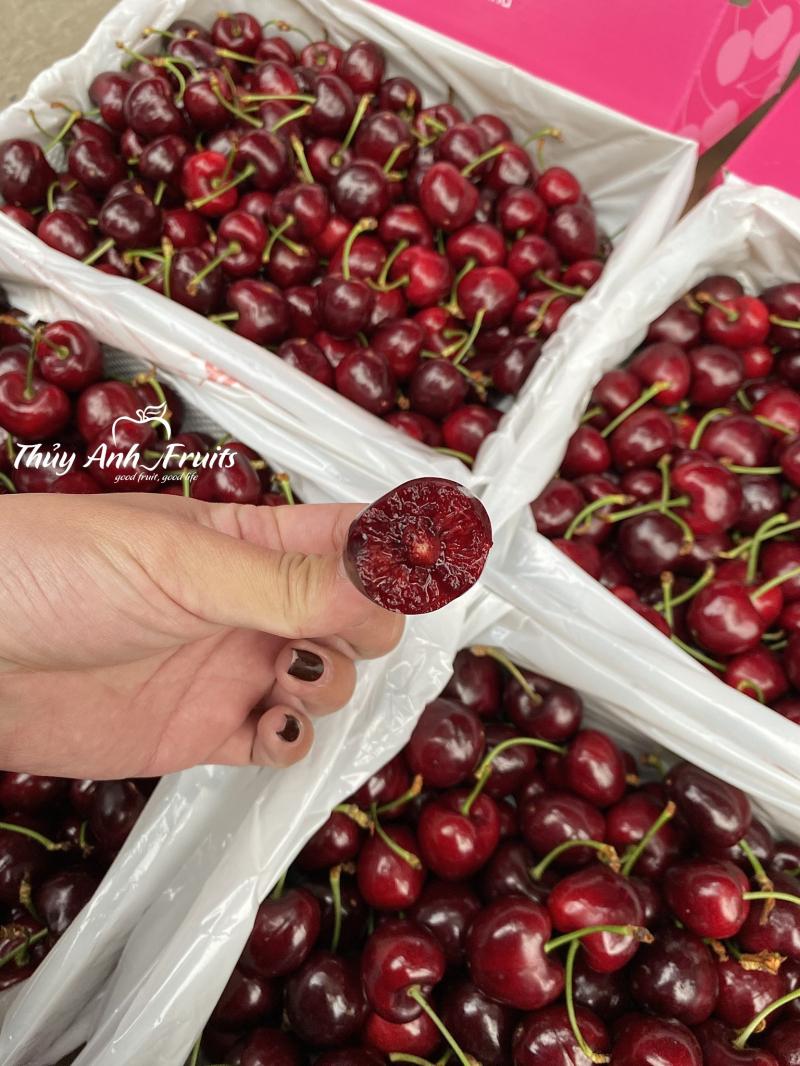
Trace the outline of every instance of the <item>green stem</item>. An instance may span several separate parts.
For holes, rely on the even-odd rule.
[[[308,184],[314,184],[314,179],[307,160],[302,142],[297,135],[290,136],[290,142],[301,172],[303,181]]]
[[[762,1022],[775,1011],[800,997],[800,988],[785,995],[767,1006],[754,1017],[746,1027],[739,1032],[732,1046],[737,1050],[743,1050],[748,1040],[759,1028]]]
[[[294,505],[296,503],[292,489],[289,476],[284,473],[278,473],[274,475],[273,480],[277,484],[279,489],[285,498],[288,505]]]
[[[278,240],[282,239],[284,232],[293,226],[295,222],[295,216],[289,213],[280,225],[272,229],[270,237],[265,246],[262,258],[262,263],[268,263],[270,259],[275,245]]]
[[[752,867],[756,881],[764,891],[769,892],[775,891],[772,881],[767,875],[761,862],[746,838],[742,838],[739,842],[740,848]]]
[[[503,741],[491,750],[482,761],[475,773],[476,783],[472,790],[461,805],[461,813],[466,816],[470,813],[471,808],[483,790],[491,774],[493,761],[501,754],[513,746],[527,746],[539,748],[556,753],[562,756],[567,755],[567,749],[548,741],[537,738],[525,737],[513,737]]]
[[[237,241],[231,241],[226,247],[190,278],[187,284],[187,290],[191,296],[195,294],[201,282],[208,276],[228,258],[234,255],[238,255],[242,250],[241,244]]]
[[[507,144],[501,143],[482,153],[461,169],[462,176],[467,177],[476,169],[486,162],[505,152],[508,148]]]
[[[485,308],[480,308],[477,312],[469,333],[454,356],[452,362],[457,365],[466,357],[479,333],[486,313]]]
[[[774,315],[770,315],[769,320],[771,324],[793,329],[800,329],[800,321],[790,320]]]
[[[758,598],[768,592],[789,580],[800,575],[800,565],[775,576],[758,587],[751,595],[752,599]]]
[[[623,876],[628,877],[647,846],[664,825],[668,823],[674,816],[677,809],[675,803],[670,800],[639,841],[623,859],[621,871]]]
[[[614,505],[622,505],[630,502],[631,497],[620,494],[612,494],[593,501],[586,505],[573,519],[564,533],[564,539],[569,540],[579,531],[586,521],[593,514],[604,507]]]
[[[452,456],[459,459],[470,467],[474,465],[475,457],[463,452],[456,450],[440,446],[435,448],[438,453]]]
[[[87,256],[82,261],[84,265],[91,265],[107,253],[110,249],[114,247],[115,242],[113,238],[108,238],[102,242]]]
[[[254,164],[249,164],[246,168],[235,177],[228,182],[204,196],[188,202],[186,206],[190,209],[198,209],[212,202],[219,197],[223,196],[243,182],[249,179],[255,172],[257,168]]]
[[[712,581],[715,576],[716,570],[713,564],[708,563],[702,575],[688,588],[678,595],[671,598],[671,606],[674,608],[686,602],[692,598]],[[655,609],[660,611],[664,610],[664,603],[662,602],[655,605]]]
[[[652,934],[646,929],[640,926],[632,925],[601,925],[588,926],[562,935],[548,941],[544,946],[544,950],[547,954],[564,946],[592,934],[605,932],[620,936],[633,937],[640,942],[647,943],[653,942]]]
[[[763,541],[770,530],[788,521],[788,514],[782,513],[767,518],[758,528],[753,535],[749,551],[746,572],[746,581],[748,585],[754,583],[757,575],[760,550]]]
[[[78,110],[72,110],[65,121],[58,133],[54,136],[46,147],[44,152],[48,152],[63,139],[78,119],[82,117],[82,112]]]
[[[227,58],[239,62],[251,64],[259,63],[261,61],[255,57],[224,48],[217,47],[215,50],[217,55],[223,58]]]
[[[379,815],[394,812],[413,800],[421,793],[424,782],[422,775],[416,774],[410,787],[399,797],[378,807],[377,811]]]
[[[674,575],[668,571],[664,571],[660,576],[660,581],[662,589],[662,595],[663,613],[670,630],[674,630],[674,618],[672,596],[672,589],[674,582]]]
[[[461,311],[457,297],[457,290],[459,285],[463,278],[477,266],[477,259],[473,257],[469,257],[461,268],[456,274],[452,284],[449,298],[445,307],[448,312],[456,317],[461,316]]]
[[[393,168],[402,154],[411,146],[406,141],[396,145],[383,165],[382,169],[390,180],[393,176],[398,177],[402,175],[393,175]]]
[[[223,108],[240,120],[245,122],[258,129],[263,128],[263,123],[238,107],[229,100],[222,91],[218,82],[214,81],[211,87],[214,96]]]
[[[407,995],[416,1002],[433,1023],[453,1050],[459,1062],[464,1066],[473,1066],[447,1028],[427,1002],[419,986],[414,985],[407,990]]]
[[[411,243],[407,238],[402,238],[395,246],[386,258],[376,283],[377,289],[386,289],[387,286],[389,273],[393,264],[397,258]]]
[[[543,300],[534,319],[527,325],[525,330],[526,334],[535,336],[543,326],[547,312],[555,300],[559,298],[559,294],[553,291]]]
[[[800,906],[800,897],[792,894],[775,891],[755,891],[743,893],[742,898],[745,900],[772,900],[786,902]]]
[[[351,280],[350,263],[350,257],[355,240],[363,233],[377,228],[378,224],[377,219],[366,217],[360,219],[351,229],[343,245],[342,252],[342,276],[347,281]]]
[[[348,148],[352,141],[370,105],[374,95],[368,93],[361,96],[346,134],[339,148],[330,158],[331,165],[338,168],[344,163],[343,154]]]
[[[221,324],[221,323],[237,321],[239,317],[239,313],[235,311],[231,311],[209,316],[208,320],[214,323]]]
[[[562,283],[549,278],[543,270],[537,270],[534,276],[541,282],[558,293],[569,296],[575,296],[579,298],[585,296],[587,291],[585,287],[581,286],[568,286]]]
[[[331,943],[331,952],[336,953],[338,949],[341,936],[342,922],[341,877],[342,870],[341,863],[331,868],[329,874],[329,880],[331,889],[334,912],[334,920]]]
[[[575,1008],[573,993],[574,971],[575,957],[581,946],[580,940],[575,940],[569,946],[565,962],[565,1001],[567,1013],[571,1029],[579,1048],[590,1062],[599,1064],[610,1062],[610,1056],[595,1051],[591,1049],[584,1038],[579,1025]]]
[[[605,409],[600,405],[594,405],[585,412],[580,421],[580,426],[592,421],[597,416],[605,414]]]
[[[739,312],[732,308],[728,308],[721,302],[717,300],[710,294],[706,292],[701,292],[696,294],[695,299],[700,304],[706,304],[721,312],[729,322],[737,321],[739,317]]]
[[[698,448],[704,432],[710,423],[718,418],[725,417],[732,413],[731,409],[723,407],[708,410],[699,421],[696,426],[689,443],[689,450],[695,450]]]
[[[285,869],[270,894],[270,899],[278,900],[282,897],[288,873],[288,869]]]
[[[671,383],[666,381],[656,381],[641,393],[639,397],[619,414],[605,427],[601,431],[601,436],[606,438],[629,417],[655,397],[671,387]]]
[[[760,415],[755,415],[755,420],[761,424],[785,435],[792,435],[793,431],[791,428]]]
[[[202,1038],[198,1038],[198,1039],[194,1046],[187,1066],[197,1066],[199,1059]]]
[[[535,881],[539,881],[549,866],[565,852],[575,847],[587,847],[597,851],[602,862],[614,869],[619,869],[619,859],[615,847],[605,842],[592,839],[575,839],[565,841],[555,847],[535,866],[530,871],[531,878]]]
[[[713,670],[723,673],[726,669],[725,664],[711,658],[699,650],[686,643],[673,633],[670,638],[678,647],[695,659]]]
[[[748,412],[752,410],[753,405],[747,395],[744,388],[740,388],[736,394],[736,399],[743,409]]]
[[[390,1063],[407,1063],[413,1066],[436,1066],[431,1061],[418,1056],[401,1052],[393,1052],[388,1055]]]
[[[8,493],[12,494],[16,494],[17,490],[13,483],[4,473],[0,472],[0,485],[4,487]]]
[[[413,869],[422,869],[422,864],[419,857],[405,849],[390,837],[388,833],[383,829],[378,816],[377,805],[373,804],[371,810],[372,821],[374,825],[374,829],[380,839],[392,852],[404,861]]]
[[[539,706],[543,701],[542,697],[537,693],[521,671],[501,649],[485,645],[472,645],[469,650],[475,657],[490,657],[504,668],[520,686],[531,701],[534,706]]]
[[[755,466],[751,467],[728,463],[724,463],[725,467],[734,474],[778,475],[782,473],[782,467],[778,466]]]
[[[295,110],[291,111],[275,122],[271,128],[271,132],[275,133],[288,124],[304,117],[311,112],[311,105],[305,105]]]
[[[245,103],[265,101],[284,101],[301,102],[313,105],[316,101],[316,97],[308,94],[256,94],[248,93],[240,97],[241,102]]]
[[[28,837],[41,845],[48,851],[64,851],[69,849],[70,845],[68,842],[57,843],[34,830],[24,826],[6,822],[0,820],[0,829],[13,832]]]
[[[667,500],[665,504],[660,500],[638,505],[622,511],[617,511],[603,517],[606,522],[614,523],[632,517],[636,517],[642,514],[653,512],[667,513],[671,508],[687,506],[691,502],[689,496],[680,496]]]
[[[11,951],[0,957],[0,968],[6,965],[28,951],[29,948],[44,939],[48,933],[48,929],[44,928],[29,936],[23,944]]]

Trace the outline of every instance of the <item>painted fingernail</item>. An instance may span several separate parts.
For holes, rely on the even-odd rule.
[[[296,742],[300,735],[301,729],[299,721],[293,715],[285,715],[283,730],[278,731],[277,735],[286,743],[292,743]]]
[[[288,671],[289,675],[305,682],[313,682],[320,678],[324,670],[324,662],[320,656],[308,650],[294,648],[292,652],[292,661]]]

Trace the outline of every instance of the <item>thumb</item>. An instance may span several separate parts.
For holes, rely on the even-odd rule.
[[[386,654],[395,646],[402,632],[404,619],[373,604],[348,580],[340,554],[308,554],[267,548],[199,524],[182,525],[180,557],[166,566],[146,562],[150,574],[170,597],[195,616],[218,626],[252,629],[288,638],[328,637],[336,635],[348,642],[357,658],[371,658]]]

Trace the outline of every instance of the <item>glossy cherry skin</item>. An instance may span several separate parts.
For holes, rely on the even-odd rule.
[[[655,466],[659,459],[671,450],[675,437],[675,428],[669,417],[659,409],[648,405],[634,412],[610,435],[611,454],[618,470],[623,471],[637,467]]]
[[[700,536],[723,532],[735,524],[742,502],[742,492],[736,476],[717,463],[699,454],[685,453],[673,467],[671,482],[675,493],[688,495],[691,502],[688,508],[682,509],[682,515],[695,533]]]
[[[743,383],[743,372],[741,358],[734,350],[715,344],[710,344],[691,349],[688,354],[689,361],[691,365],[692,381],[688,395],[692,403],[700,407],[711,408],[722,406],[727,403]]]
[[[48,162],[41,148],[31,140],[16,139],[4,141],[0,146],[0,193],[7,202],[25,208],[32,208],[42,205],[45,201],[48,187],[55,178],[55,173]]]
[[[749,466],[766,465],[768,458],[770,440],[765,428],[750,415],[745,413],[733,413],[710,423],[703,433],[700,443],[702,450],[709,452],[718,459],[727,458],[738,465]]]
[[[65,932],[94,894],[100,882],[94,875],[83,869],[75,869],[53,874],[34,888],[34,901],[37,912],[55,937],[59,937]]]
[[[257,1028],[249,1034],[242,1048],[238,1058],[234,1060],[239,1066],[301,1066],[303,1060],[301,1050],[292,1036],[278,1029]]]
[[[601,808],[614,804],[622,798],[626,787],[624,762],[619,748],[606,734],[596,730],[582,730],[571,741],[564,762],[566,785],[579,795]]]
[[[353,860],[358,854],[361,844],[362,832],[356,822],[346,814],[334,810],[326,821],[306,843],[296,860],[298,866],[305,871],[324,870],[336,865]]]
[[[426,885],[419,899],[410,912],[413,919],[428,929],[437,939],[443,951],[448,965],[458,965],[465,960],[465,937],[470,924],[481,908],[480,899],[465,883],[441,881],[430,881]]]
[[[416,725],[406,749],[406,759],[412,772],[422,775],[426,787],[441,789],[451,788],[464,782],[476,768],[485,748],[485,735],[478,716],[467,708],[453,701],[440,698],[428,705]]]
[[[93,836],[103,849],[113,854],[121,848],[131,831],[146,802],[146,798],[133,781],[122,780],[120,781],[100,781],[94,790],[89,815],[89,825]]]
[[[480,884],[482,897],[489,902],[502,897],[515,895],[527,898],[540,904],[545,901],[551,879],[547,876],[538,882],[533,880],[531,872],[535,864],[535,858],[529,847],[522,841],[513,838],[502,840],[482,871]]]
[[[637,844],[662,812],[664,805],[660,799],[641,791],[635,791],[626,796],[618,803],[606,811],[606,840],[621,853],[629,846]],[[655,879],[661,878],[666,871],[677,859],[685,842],[685,835],[672,819],[661,827],[650,840],[638,859],[634,868],[637,876]]]
[[[684,925],[698,936],[719,939],[731,938],[737,935],[749,912],[750,904],[741,897],[749,888],[748,880],[742,871],[733,864],[715,860],[694,859],[673,865],[667,872],[664,883],[666,900],[675,915]]]
[[[568,840],[605,839],[605,819],[599,810],[583,799],[565,791],[551,791],[522,806],[520,813],[520,822],[522,834],[537,856],[543,857],[558,845]],[[590,848],[574,847],[565,851],[556,861],[559,866],[572,868],[585,865],[596,858],[596,853]]]
[[[712,1018],[695,1028],[694,1032],[701,1044],[705,1066],[778,1066],[777,1060],[771,1053],[761,1048],[746,1047],[738,1051],[733,1045],[736,1033],[717,1019]]]
[[[752,1018],[772,1002],[779,998],[785,991],[783,978],[780,973],[773,973],[763,970],[744,970],[734,958],[726,961],[718,961],[719,993],[715,1011],[716,1016],[729,1025],[738,1029],[748,1024]]]
[[[424,361],[413,374],[410,381],[409,394],[412,409],[434,419],[443,418],[460,406],[466,398],[469,387],[466,377],[452,364],[443,359]]]
[[[379,806],[389,803],[403,795],[407,790],[411,782],[404,756],[401,752],[393,758],[367,780],[351,797],[352,802],[363,809],[368,810],[374,802]],[[390,815],[387,811],[384,817]]]
[[[315,1066],[383,1066],[385,1060],[377,1053],[365,1048],[347,1048],[324,1053],[315,1060]]]
[[[612,1051],[614,1066],[703,1066],[703,1059],[699,1043],[688,1027],[673,1019],[658,1019],[632,1015],[625,1022],[621,1033],[614,1043]]]
[[[20,371],[10,371],[0,376],[0,421],[5,429],[22,441],[42,440],[54,435],[64,428],[70,416],[70,404],[66,393],[59,387],[36,378],[28,385],[25,374]]]
[[[284,976],[297,970],[307,958],[314,947],[320,933],[320,908],[316,899],[304,888],[286,890],[279,899],[266,898],[259,906],[253,928],[243,950],[240,962],[243,971],[265,978]]]
[[[625,970],[608,973],[599,973],[590,967],[580,952],[576,955],[573,976],[573,995],[576,1003],[588,1008],[595,1014],[603,1018],[609,1023],[631,1008],[631,1003],[628,986],[628,974]]]
[[[445,446],[475,459],[483,442],[497,427],[502,414],[493,408],[472,404],[467,404],[453,412],[446,418],[442,426],[443,437]]]
[[[289,328],[289,317],[286,301],[281,290],[271,283],[256,279],[246,278],[235,282],[228,288],[227,301],[230,308],[238,313],[239,317],[234,326],[237,333],[258,344],[265,345],[273,344],[283,339]]]
[[[259,1024],[278,1011],[280,1000],[277,983],[245,974],[236,967],[231,975],[215,1007],[210,1019],[210,1023],[221,1028],[235,1030]]]
[[[572,481],[560,477],[552,480],[545,488],[537,499],[531,503],[531,509],[539,532],[549,538],[558,537],[565,533],[569,525],[584,506],[585,500],[581,491]]]
[[[545,908],[531,901],[515,897],[506,897],[490,903],[474,920],[467,937],[467,953],[472,980],[481,992],[499,1002],[521,1010],[536,1010],[552,1002],[562,993],[564,982],[563,971],[559,961],[545,954],[544,947],[551,934],[550,918]]]
[[[379,910],[404,910],[412,906],[420,896],[425,876],[424,870],[411,865],[403,858],[395,854],[377,834],[365,841],[358,859],[357,870],[358,887],[367,904]],[[392,840],[413,855],[419,855],[420,851],[416,837],[406,825],[390,825],[383,828]]]
[[[387,360],[370,348],[360,348],[350,352],[340,361],[335,370],[336,389],[345,397],[374,414],[381,415],[386,413],[394,406],[396,390],[395,380]]]
[[[362,1031],[362,1038],[365,1044],[385,1055],[396,1053],[424,1056],[430,1054],[439,1045],[441,1038],[438,1030],[427,1014],[421,1014],[411,1021],[403,1023],[394,1023],[384,1019],[379,1013],[372,1011],[368,1016]]]
[[[772,1053],[780,1066],[800,1066],[800,1019],[793,1019],[782,1022],[770,1030],[765,1037],[764,1045],[767,1051]]]
[[[566,1008],[559,1005],[553,1005],[526,1016],[517,1028],[514,1035],[512,1059],[514,1066],[560,1066],[567,1063],[585,1065],[589,1061],[581,1050],[573,1033]],[[585,1041],[594,1052],[601,1053],[609,1048],[608,1033],[600,1018],[584,1006],[577,1006],[575,1011],[578,1026]]]
[[[341,899],[341,918],[339,936],[339,951],[345,953],[360,946],[366,934],[367,924],[367,908],[356,886],[354,878],[343,875],[340,881],[339,892]],[[334,897],[330,880],[327,876],[323,882],[313,881],[307,882],[302,886],[315,897],[320,905],[321,917],[321,927],[318,942],[321,946],[332,943],[335,926],[335,908]]]
[[[102,119],[111,129],[117,132],[122,132],[127,124],[123,110],[125,97],[134,80],[131,74],[121,71],[107,71],[99,74],[94,78],[89,87],[89,97],[95,106],[99,108]]]
[[[706,1020],[715,1010],[719,989],[719,979],[715,960],[702,940],[685,930],[667,927],[658,934],[655,943],[641,947],[633,964],[630,977],[631,993],[639,1006],[661,1016],[675,1019],[691,1027]]]
[[[455,699],[481,716],[496,714],[499,708],[502,684],[500,666],[488,656],[477,656],[467,649],[462,649],[456,656],[453,665],[453,673],[442,695]]]
[[[478,204],[478,191],[451,162],[439,162],[428,168],[420,186],[420,206],[431,224],[448,232],[452,232],[466,226],[474,217]]]
[[[312,1046],[321,1048],[342,1046],[356,1037],[364,1021],[367,1008],[358,967],[354,962],[325,952],[318,952],[310,957],[301,968],[288,977],[285,988],[286,1013],[292,1029],[302,1041]]]
[[[103,358],[100,346],[94,337],[79,323],[64,320],[48,324],[42,331],[42,337],[36,352],[39,372],[45,379],[69,391],[79,391],[102,377]],[[66,356],[59,348],[67,349]]]
[[[478,796],[467,815],[462,812],[462,805],[469,795],[469,789],[460,789],[439,796],[425,805],[419,817],[418,829],[421,854],[428,868],[445,880],[463,880],[471,876],[486,863],[498,843],[500,830],[498,810],[493,800],[485,793]]]
[[[8,829],[0,829],[0,901],[8,906],[18,905],[20,901],[20,889],[24,882],[36,884],[52,865],[52,854],[34,839]],[[3,820],[11,824],[17,824],[40,831],[46,828],[22,814],[4,814]]]
[[[681,761],[671,768],[666,780],[670,798],[674,800],[683,818],[698,837],[711,843],[726,846],[734,845],[747,834],[752,820],[752,812],[748,798],[742,791],[699,768]]]
[[[504,1066],[508,1061],[515,1017],[514,1012],[507,1007],[488,998],[469,980],[463,979],[445,989],[441,1005],[441,1019],[464,1052],[470,1055],[485,1066]]]
[[[425,927],[413,921],[394,918],[382,924],[367,940],[362,953],[362,978],[367,999],[373,1009],[389,1022],[402,1023],[412,1021],[422,1013],[422,1008],[407,992],[414,986],[418,986],[427,999],[444,975],[446,964],[444,953],[436,937]]]
[[[70,787],[70,780],[63,778],[7,771],[0,774],[0,808],[21,812],[34,812],[58,803]]]
[[[569,932],[593,925],[617,924],[641,926],[644,916],[639,896],[630,882],[606,866],[595,864],[567,876],[556,884],[548,897],[547,906],[555,928],[562,932]],[[612,972],[626,966],[636,953],[640,942],[633,937],[603,932],[590,934],[582,939],[582,949],[590,966],[599,972]]]
[[[740,943],[748,952],[773,951],[795,959],[800,959],[800,909],[795,904],[777,900],[766,921],[762,925],[763,904],[753,901],[749,914],[739,934]],[[786,873],[776,873],[772,878],[775,890],[797,896],[800,892],[800,880]]]

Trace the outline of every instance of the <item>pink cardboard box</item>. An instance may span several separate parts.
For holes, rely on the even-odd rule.
[[[793,85],[727,162],[725,169],[755,185],[770,185],[800,197],[800,168],[798,164],[797,131],[800,126],[800,82]]]
[[[703,150],[710,147],[780,88],[800,53],[800,0],[578,0],[374,0],[386,8],[652,126],[696,140]]]

